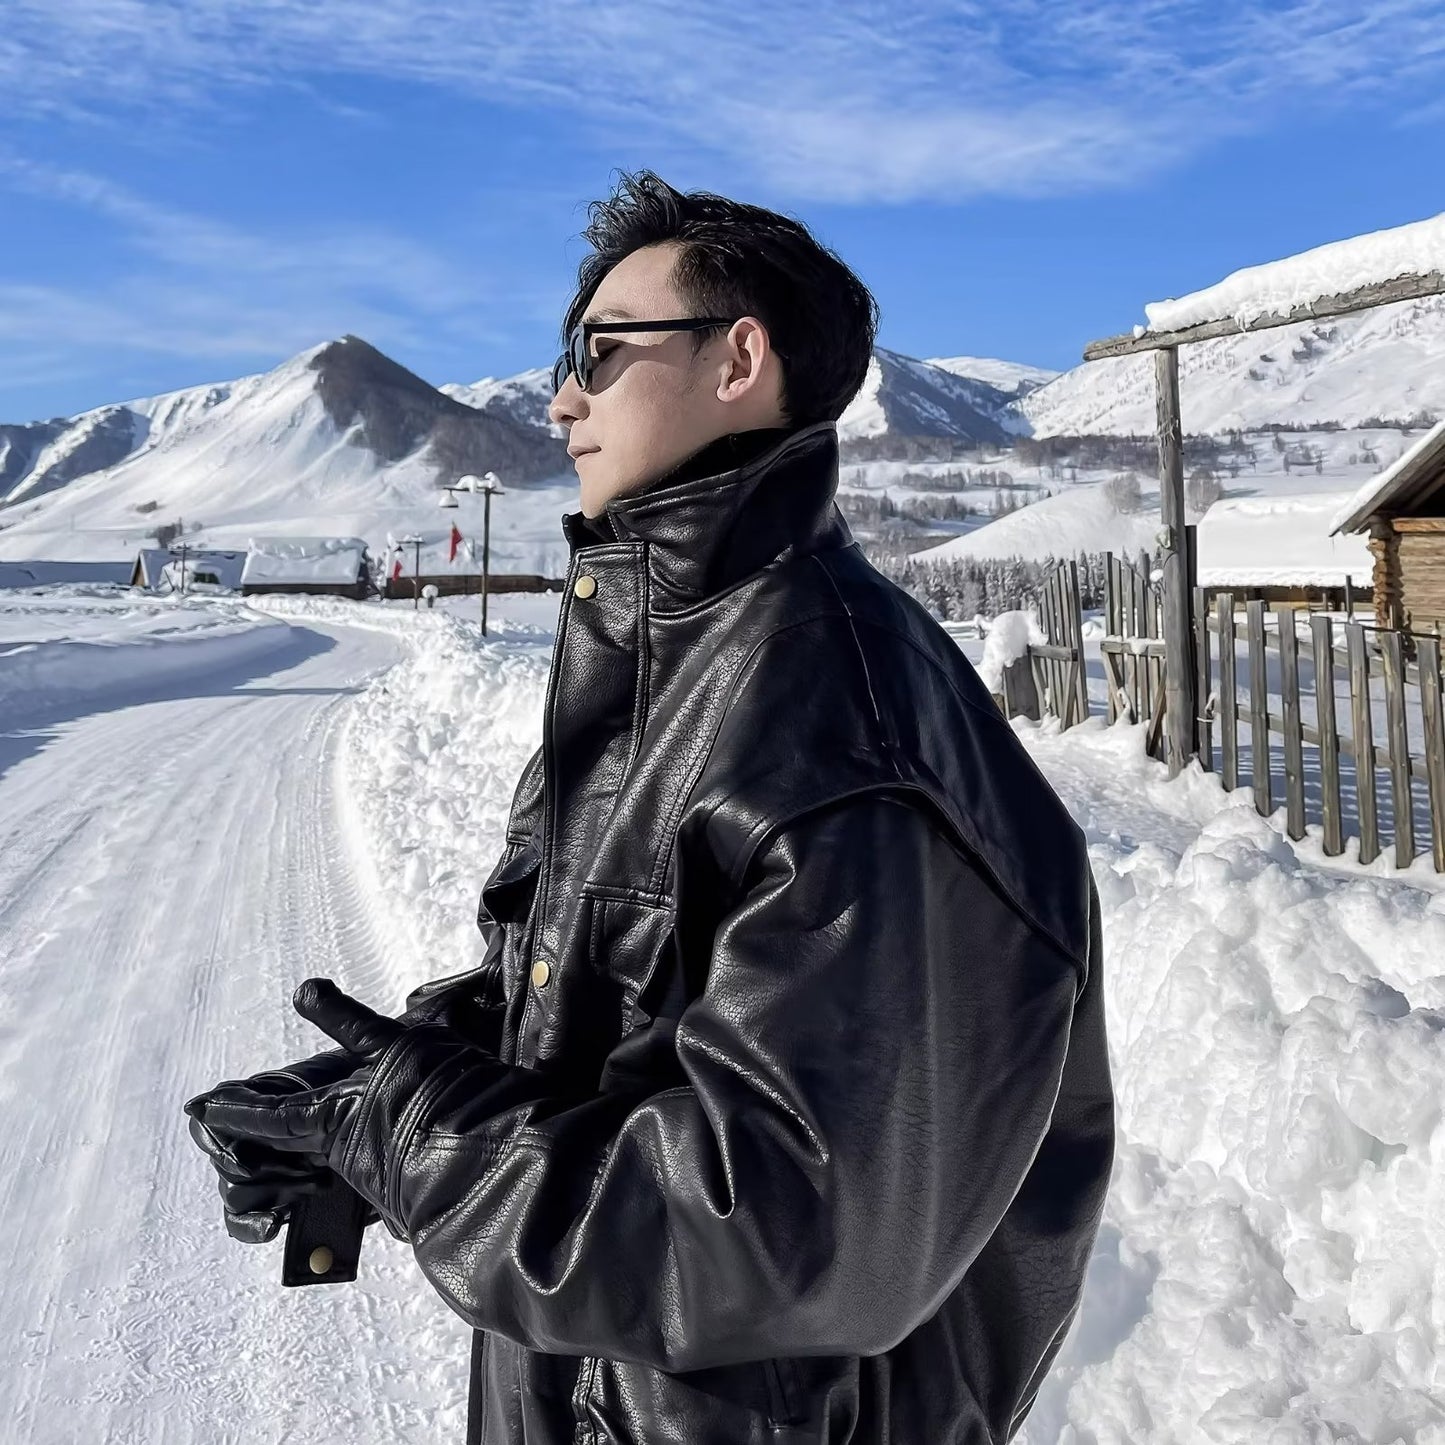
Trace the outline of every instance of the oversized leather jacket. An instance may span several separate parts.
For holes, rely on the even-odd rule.
[[[467,1445],[955,1445],[1006,1441],[1019,1427],[1076,1314],[1112,1166],[1115,1109],[1105,1036],[1098,906],[1083,837],[956,645],[920,605],[868,564],[834,503],[839,461],[834,425],[724,438],[662,484],[562,518],[571,553],[546,695],[542,742],[516,784],[504,849],[481,892],[482,965],[413,991],[409,1006],[440,989],[468,993],[474,1059],[427,1050],[425,1026],[392,1076],[411,1080],[379,1102],[387,1223],[449,1306],[473,1327]]]

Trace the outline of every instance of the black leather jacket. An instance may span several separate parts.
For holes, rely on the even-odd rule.
[[[412,992],[409,1006],[440,990],[469,995],[467,1025],[497,1059],[463,1062],[421,1028],[377,1106],[385,1221],[450,1307],[473,1327],[468,1445],[956,1445],[1007,1440],[1018,1428],[1077,1311],[1114,1157],[1114,1106],[1103,1013],[1100,922],[1084,838],[956,645],[917,603],[868,564],[836,506],[837,430],[825,424],[722,440],[661,484],[562,520],[572,553],[546,693],[543,739],[516,786],[504,850],[482,891],[483,964]]]

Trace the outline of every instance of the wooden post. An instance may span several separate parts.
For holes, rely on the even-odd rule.
[[[1410,752],[1406,711],[1406,683],[1401,632],[1391,630],[1379,633],[1387,709],[1388,753],[1395,827],[1396,867],[1407,868],[1416,856],[1411,779]]]
[[[1298,664],[1298,643],[1294,607],[1280,606],[1274,610],[1280,638],[1280,656],[1283,748],[1286,796],[1286,829],[1289,837],[1296,840],[1305,837],[1305,815],[1302,720]]]
[[[1162,517],[1166,536],[1163,547],[1163,627],[1165,650],[1166,725],[1168,776],[1173,779],[1196,753],[1195,736],[1198,701],[1195,695],[1196,677],[1190,609],[1191,600],[1185,553],[1182,439],[1178,384],[1178,352],[1173,346],[1156,351],[1156,411],[1158,426],[1159,472]]]
[[[1264,600],[1251,597],[1246,604],[1250,679],[1251,771],[1256,810],[1264,817],[1269,817],[1273,811],[1268,715],[1267,665]]]
[[[1343,853],[1342,819],[1338,735],[1336,714],[1333,621],[1328,614],[1317,614],[1310,619],[1313,655],[1316,702],[1316,728],[1319,741],[1323,820],[1323,852],[1334,857]]]
[[[1418,651],[1424,745],[1431,824],[1433,865],[1437,872],[1445,872],[1445,719],[1442,715],[1441,646],[1438,636],[1422,636],[1418,640]]]
[[[1218,713],[1220,724],[1222,783],[1227,792],[1238,787],[1238,715],[1236,669],[1236,640],[1233,593],[1228,592],[1216,593],[1215,601],[1219,638],[1220,665],[1219,702]]]
[[[1351,679],[1352,745],[1356,776],[1356,790],[1360,827],[1360,846],[1358,861],[1366,864],[1379,855],[1378,815],[1370,683],[1370,660],[1363,625],[1357,622],[1346,623],[1346,637]]]

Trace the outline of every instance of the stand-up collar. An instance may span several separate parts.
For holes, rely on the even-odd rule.
[[[573,558],[582,548],[611,542],[646,542],[653,585],[680,605],[718,592],[785,555],[814,550],[820,545],[847,545],[853,537],[834,500],[838,482],[838,441],[835,422],[823,421],[794,430],[734,434],[709,444],[667,475],[642,490],[609,499],[600,517],[589,520],[580,509],[563,515],[561,524]],[[727,464],[740,453],[746,459]]]

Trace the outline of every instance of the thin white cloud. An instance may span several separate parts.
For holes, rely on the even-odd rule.
[[[265,235],[151,201],[101,176],[43,166],[0,150],[0,191],[22,191],[83,209],[107,222],[107,268],[119,271],[112,280],[77,286],[31,284],[0,272],[0,352],[13,387],[23,378],[89,375],[98,357],[170,356],[234,369],[273,364],[328,338],[354,332],[395,355],[455,355],[460,365],[480,348],[507,345],[512,338],[498,332],[494,318],[505,308],[558,306],[558,300],[512,278],[486,283],[484,268],[459,266],[414,241],[372,228],[344,226]]]
[[[732,174],[752,175],[802,198],[957,200],[971,195],[1090,189],[1132,182],[1222,137],[1269,126],[1281,118],[1369,102],[1387,104],[1410,81],[1445,73],[1445,0],[1380,0],[1366,8],[1343,0],[1001,0],[991,3],[752,0],[721,9],[654,0],[580,6],[569,0],[154,0],[8,0],[0,50],[0,106],[16,114],[100,115],[119,104],[152,111],[221,106],[230,91],[342,74],[400,78],[523,107],[545,106],[567,116],[588,138],[711,156]]]

